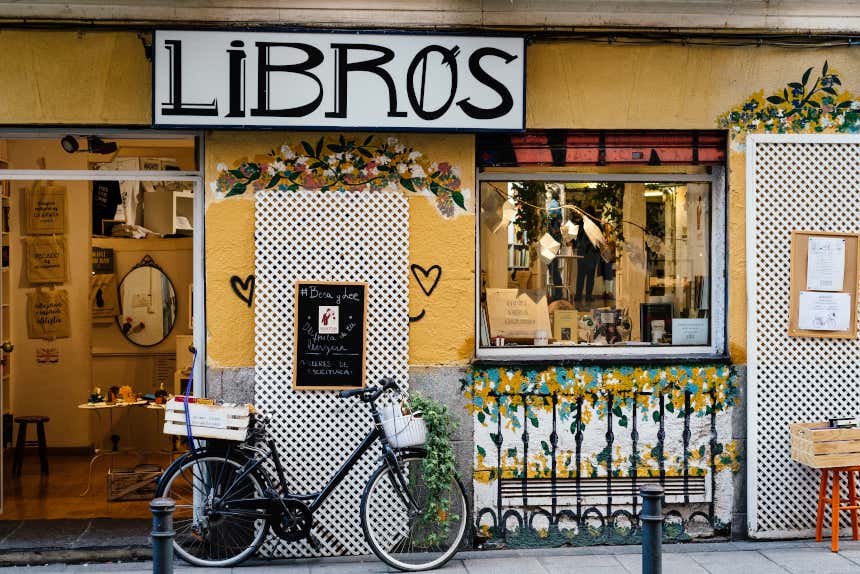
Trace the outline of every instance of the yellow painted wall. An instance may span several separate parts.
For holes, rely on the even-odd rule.
[[[145,56],[143,45],[136,32],[98,32],[2,30],[0,36],[0,79],[0,124],[150,124],[151,110],[151,67]]]
[[[413,365],[466,363],[472,355],[474,323],[474,139],[471,135],[401,134],[394,136],[405,146],[414,148],[433,161],[449,163],[460,168],[463,190],[468,191],[465,211],[459,209],[455,218],[445,219],[430,198],[401,189],[410,203],[410,262],[428,269],[435,264],[442,268],[441,280],[428,298],[421,289],[414,276],[410,276],[410,314],[415,316],[425,311],[424,319],[410,325],[410,360]],[[302,140],[316,142],[322,134],[291,132],[210,132],[206,141],[207,207],[206,215],[208,359],[211,367],[248,366],[254,363],[253,332],[253,311],[233,293],[230,280],[233,275],[243,279],[254,272],[254,209],[252,193],[222,199],[213,188],[220,163],[232,169],[245,159],[250,159],[286,144],[297,150]],[[387,139],[392,134],[373,134],[377,141]],[[371,134],[345,134],[362,140]]]

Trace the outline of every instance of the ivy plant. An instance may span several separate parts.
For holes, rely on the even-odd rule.
[[[450,506],[452,495],[451,490],[456,476],[455,459],[452,442],[452,436],[457,426],[452,420],[447,406],[431,398],[418,394],[413,394],[407,403],[412,412],[421,412],[428,431],[426,446],[427,454],[422,463],[422,474],[427,492],[426,508],[420,520],[423,536],[422,545],[426,547],[436,546],[447,538],[449,524],[460,519],[458,515],[452,513]]]

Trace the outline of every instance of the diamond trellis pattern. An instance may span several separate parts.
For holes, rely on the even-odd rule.
[[[756,142],[754,164],[754,206],[755,217],[747,243],[755,246],[751,280],[756,286],[755,300],[750,302],[756,322],[749,341],[757,398],[749,407],[753,415],[751,436],[757,436],[754,482],[756,489],[756,533],[764,536],[808,533],[815,525],[818,473],[792,461],[789,450],[789,427],[790,422],[822,420],[829,416],[855,415],[860,398],[860,340],[788,337],[789,318],[790,231],[795,230],[817,230],[843,232],[858,232],[860,224],[860,143],[811,142]]]
[[[369,385],[384,377],[394,377],[403,388],[408,384],[408,201],[400,193],[387,191],[358,193],[306,191],[291,192],[263,191],[256,195],[255,401],[259,409],[270,416],[270,433],[276,438],[285,466],[289,489],[295,492],[318,492],[370,429],[371,421],[366,405],[356,400],[340,400],[333,391],[292,391],[294,285],[296,281],[368,281],[366,380]],[[372,450],[363,458],[314,515],[314,534],[321,547],[318,553],[305,542],[285,543],[272,535],[260,552],[272,557],[359,554],[370,552],[363,538],[359,518],[360,497],[368,476],[375,466],[377,453]]]

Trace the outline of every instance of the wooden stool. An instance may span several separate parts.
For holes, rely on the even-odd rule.
[[[12,472],[15,477],[20,477],[22,473],[24,450],[26,446],[38,446],[42,474],[46,474],[49,472],[48,465],[46,440],[44,424],[50,420],[47,416],[30,415],[32,416],[21,416],[14,419],[19,425],[16,447],[15,448]],[[27,441],[26,436],[28,423],[35,423],[37,430],[37,441]]]
[[[831,521],[832,525],[831,548],[833,552],[838,552],[839,546],[839,511],[850,510],[851,516],[852,536],[853,540],[860,540],[860,532],[858,532],[858,503],[854,472],[860,472],[860,466],[851,466],[849,467],[823,468],[821,476],[817,514],[816,529],[816,540],[822,542],[825,505],[829,504],[831,508]],[[848,501],[841,499],[840,492],[840,476],[842,472],[847,473],[848,495]],[[832,477],[831,497],[827,498],[827,490],[828,476]]]

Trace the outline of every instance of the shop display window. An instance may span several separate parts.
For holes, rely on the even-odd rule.
[[[479,352],[491,348],[497,357],[502,349],[542,349],[546,355],[570,354],[614,348],[609,354],[713,354],[720,343],[714,335],[724,328],[724,309],[715,309],[714,286],[713,213],[715,179],[709,174],[694,182],[687,174],[675,181],[665,173],[648,180],[646,175],[587,180],[581,177],[564,179],[549,175],[545,178],[481,178],[479,198],[480,258]],[[718,257],[724,257],[721,245]]]

